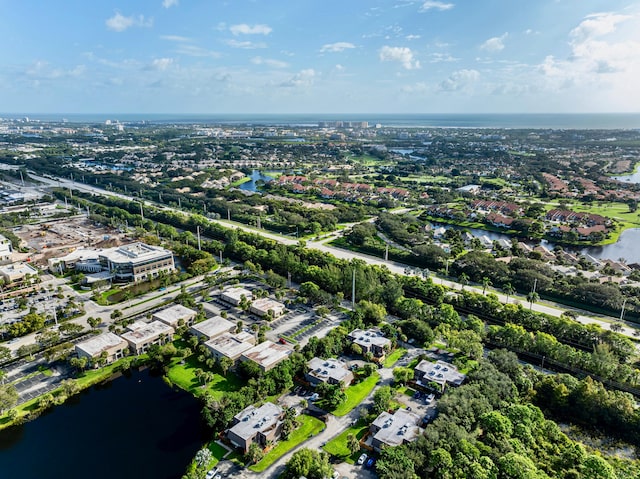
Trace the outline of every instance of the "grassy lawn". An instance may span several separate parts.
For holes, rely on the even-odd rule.
[[[167,374],[172,383],[189,392],[197,396],[202,395],[206,390],[211,391],[214,397],[219,398],[226,392],[239,390],[242,387],[243,383],[234,373],[228,372],[226,377],[216,373],[214,379],[209,383],[205,389],[195,375],[195,370],[198,368],[207,369],[197,359],[195,355],[188,357],[182,365],[182,360],[178,359],[174,360]]]
[[[400,348],[398,348],[393,352],[385,359],[384,363],[384,367],[388,368],[393,366],[406,352],[406,349]]]
[[[415,390],[412,389],[405,385],[395,388],[396,393],[398,394],[405,395],[412,398],[415,393]]]
[[[225,455],[228,451],[216,442],[213,441],[208,444],[208,448],[211,452],[213,456],[213,460],[209,463],[209,468],[213,468],[221,460],[222,460]]]
[[[310,437],[320,432],[325,426],[323,422],[313,417],[305,415],[301,415],[296,419],[300,422],[300,426],[290,434],[289,439],[280,442],[264,456],[262,460],[248,468],[255,472],[262,472],[283,455]]]
[[[230,184],[232,185],[229,186],[233,187],[237,187],[244,183],[249,182],[251,181],[251,177],[249,177],[247,176],[237,180]]]
[[[359,383],[349,387],[345,391],[347,398],[345,402],[339,405],[333,413],[336,416],[343,416],[350,412],[354,408],[363,401],[364,398],[372,391],[380,377],[378,373],[376,372],[369,377]]]
[[[362,439],[368,430],[368,426],[358,423],[358,424],[349,428],[332,440],[326,444],[323,448],[326,452],[341,459],[343,461],[354,464],[360,454],[360,450],[352,454],[347,446],[347,438],[349,434],[354,434],[358,440]]]

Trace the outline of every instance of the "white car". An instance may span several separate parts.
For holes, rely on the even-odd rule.
[[[358,458],[357,465],[363,465],[365,462],[367,458],[367,454],[364,453]]]
[[[208,471],[205,476],[205,479],[214,479],[217,473],[218,473],[218,469],[216,468],[213,469]]]

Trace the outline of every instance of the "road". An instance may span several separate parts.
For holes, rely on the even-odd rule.
[[[401,275],[406,275],[407,265],[371,256],[334,247],[326,244],[339,233],[326,236],[321,240],[310,240],[305,242],[308,248],[316,249],[341,259],[350,260],[356,258],[361,259],[369,264],[374,264],[387,267],[391,272]],[[577,321],[586,324],[597,324],[606,330],[617,318],[594,314],[583,310],[545,301],[540,301],[529,306],[534,311],[544,313],[554,316],[560,316],[566,311],[574,311],[577,315]],[[55,180],[30,173],[31,178],[51,186],[75,189],[98,195],[118,197],[129,201],[140,202],[138,198],[127,195],[112,192],[92,186],[62,178]],[[300,240],[268,232],[231,221],[223,220],[210,220],[228,228],[236,228],[255,233],[287,245],[297,244]],[[526,297],[519,295],[508,296],[496,290],[488,289],[491,293],[496,294],[499,300],[504,303],[508,301],[528,304]],[[463,285],[432,273],[431,278],[435,282],[456,290],[462,289]],[[635,337],[638,327],[632,323],[624,322],[621,333],[630,337]],[[184,214],[190,214],[184,211],[144,200],[142,204],[146,206],[160,207]],[[482,287],[467,285],[466,289],[482,293]]]
[[[325,443],[329,442],[358,420],[360,416],[360,406],[369,406],[372,402],[372,398],[378,387],[385,385],[391,385],[393,378],[392,368],[383,368],[378,370],[381,377],[379,382],[365,399],[356,407],[345,416],[339,417],[329,414],[325,429],[316,435],[303,442],[285,454],[276,461],[265,471],[261,473],[255,473],[247,469],[242,469],[232,468],[230,464],[220,464],[218,467],[227,475],[224,477],[232,477],[240,479],[254,479],[257,477],[275,479],[279,477],[284,470],[286,464],[294,453],[299,449],[306,448],[320,450]],[[356,474],[351,477],[365,478],[374,477],[366,469],[356,466],[351,471]]]

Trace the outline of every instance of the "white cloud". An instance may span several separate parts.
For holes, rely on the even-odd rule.
[[[416,40],[421,38],[421,36],[420,35],[416,35],[410,34],[405,36],[405,39],[410,40]]]
[[[54,80],[62,78],[68,78],[79,77],[86,71],[86,67],[83,65],[78,65],[71,69],[67,70],[60,68],[53,67],[49,62],[39,60],[28,66],[24,72],[28,77],[37,81],[46,80]]]
[[[173,6],[177,6],[179,4],[179,0],[163,0],[162,5],[165,9],[167,9]]]
[[[188,37],[181,36],[175,35],[161,35],[160,38],[166,40],[176,42],[188,42],[192,41],[192,39]]]
[[[505,33],[499,37],[494,37],[490,38],[480,45],[480,49],[491,52],[497,52],[503,50],[505,46],[504,42],[508,36],[508,33]]]
[[[108,29],[118,32],[121,32],[127,29],[135,26],[138,27],[151,27],[153,24],[153,19],[146,19],[143,15],[133,16],[135,15],[127,16],[123,16],[120,12],[116,12],[113,17],[108,18],[105,23]]]
[[[452,3],[446,3],[441,1],[437,1],[427,0],[421,5],[420,11],[425,12],[431,10],[445,11],[453,8],[456,5]]]
[[[347,49],[351,49],[356,48],[354,44],[347,42],[335,42],[337,43],[327,44],[323,45],[320,50],[321,53],[332,52],[341,52]]]
[[[411,85],[405,85],[401,87],[401,91],[408,94],[423,94],[429,92],[430,90],[429,86],[423,82],[419,82]]]
[[[609,12],[607,13],[600,13],[589,15],[574,29],[570,33],[571,37],[576,41],[582,41],[602,36],[614,32],[618,24],[631,18],[630,16],[617,14]]]
[[[171,58],[161,58],[157,59],[154,59],[151,64],[151,69],[156,70],[163,71],[167,70],[173,63],[175,61]]]
[[[304,69],[297,73],[286,81],[280,83],[281,87],[291,88],[295,88],[312,86],[314,82],[316,75],[315,70],[311,69]]]
[[[471,69],[461,69],[452,73],[448,78],[441,82],[439,86],[442,91],[447,91],[451,92],[456,91],[466,90],[478,80],[480,75],[478,71]]]
[[[244,35],[248,34],[257,35],[257,34],[266,35],[270,34],[272,32],[272,28],[267,25],[263,24],[247,25],[249,24],[238,24],[228,27],[232,34],[237,35]]]
[[[212,50],[208,50],[204,48],[184,42],[178,44],[174,51],[179,54],[194,57],[203,57],[218,58],[222,55],[220,53]]]
[[[400,62],[404,68],[408,70],[419,69],[420,65],[419,61],[415,60],[413,53],[408,47],[399,47],[383,46],[379,51],[379,57],[380,61],[393,61]]]
[[[429,55],[431,59],[430,62],[433,63],[454,62],[460,61],[458,60],[460,59],[452,56],[448,53],[437,53],[437,52]]]
[[[225,42],[230,46],[234,48],[249,49],[260,49],[267,48],[266,43],[262,42],[240,41],[232,39]]]
[[[265,65],[274,68],[285,68],[289,66],[289,64],[280,60],[264,58],[258,56],[251,59],[251,63],[258,65]]]

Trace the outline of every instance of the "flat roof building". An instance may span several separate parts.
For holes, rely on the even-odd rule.
[[[385,447],[392,447],[408,443],[413,441],[423,433],[423,429],[417,425],[421,423],[421,417],[417,414],[404,409],[398,409],[393,415],[387,412],[382,412],[370,426],[370,431],[373,436],[372,441],[372,445],[375,451],[379,452]]]
[[[348,336],[354,343],[359,345],[362,349],[363,353],[370,352],[377,357],[381,357],[385,355],[386,351],[391,346],[391,342],[387,337],[386,339],[378,328],[372,328],[367,330],[357,329],[351,332]]]
[[[184,325],[191,325],[197,316],[197,312],[180,304],[177,304],[157,312],[153,314],[152,319],[161,321],[166,324],[175,328],[179,327],[181,320]]]
[[[104,270],[107,270],[113,273],[116,280],[129,281],[139,281],[157,276],[161,272],[172,272],[175,268],[174,261],[172,252],[161,247],[148,245],[140,242],[107,249],[101,252],[98,259]]]
[[[220,298],[224,301],[237,307],[241,302],[243,296],[249,301],[253,299],[253,295],[251,291],[247,289],[239,287],[235,287],[233,288],[229,288],[223,291]]]
[[[0,235],[0,261],[9,261],[13,252],[12,245],[11,241],[3,235]]]
[[[233,426],[227,430],[227,437],[232,444],[246,453],[252,443],[257,443],[264,449],[269,441],[275,441],[280,437],[282,429],[282,421],[284,417],[284,410],[279,406],[270,402],[268,402],[259,407],[251,405],[246,408],[234,417],[233,422]]]
[[[127,341],[132,351],[136,354],[141,354],[147,351],[150,346],[155,344],[162,345],[172,340],[174,332],[173,328],[159,321],[153,321],[149,323],[139,321],[128,326],[129,331],[120,336]]]
[[[193,334],[204,340],[209,340],[225,333],[230,332],[236,329],[235,324],[219,316],[214,317],[192,325],[189,330]]]
[[[242,353],[241,360],[246,361],[253,361],[265,372],[273,368],[280,362],[287,358],[291,354],[291,350],[281,345],[268,340]]]
[[[261,298],[253,301],[250,307],[250,312],[257,315],[261,317],[268,315],[269,311],[272,311],[272,317],[275,318],[280,316],[284,313],[285,309],[284,304],[269,298]]]
[[[325,359],[315,357],[307,363],[308,371],[305,375],[310,384],[316,385],[321,383],[325,383],[346,386],[350,385],[354,378],[353,374],[343,362],[333,358]]]
[[[212,353],[215,358],[227,357],[235,362],[244,352],[254,347],[255,339],[252,334],[244,332],[235,335],[228,332],[205,342],[204,344]]]
[[[21,262],[2,266],[0,266],[0,275],[4,280],[6,284],[22,281],[28,275],[35,277],[39,273],[36,269],[26,263]]]
[[[52,258],[48,260],[49,271],[60,272],[72,269],[88,273],[97,273],[103,271],[109,271],[115,280],[136,282],[149,278],[155,277],[161,272],[172,272],[175,268],[172,252],[161,247],[149,245],[139,242],[126,245],[104,249],[80,248],[60,258]]]
[[[106,362],[110,363],[123,357],[128,347],[128,342],[124,339],[111,332],[106,332],[79,343],[75,345],[75,350],[79,358],[84,357],[92,361],[99,358],[104,353],[106,353]]]
[[[443,390],[446,383],[454,386],[458,386],[462,384],[467,376],[459,372],[453,364],[439,360],[434,363],[423,359],[416,367],[414,371],[414,379],[418,385],[426,386],[430,381],[439,384]]]

